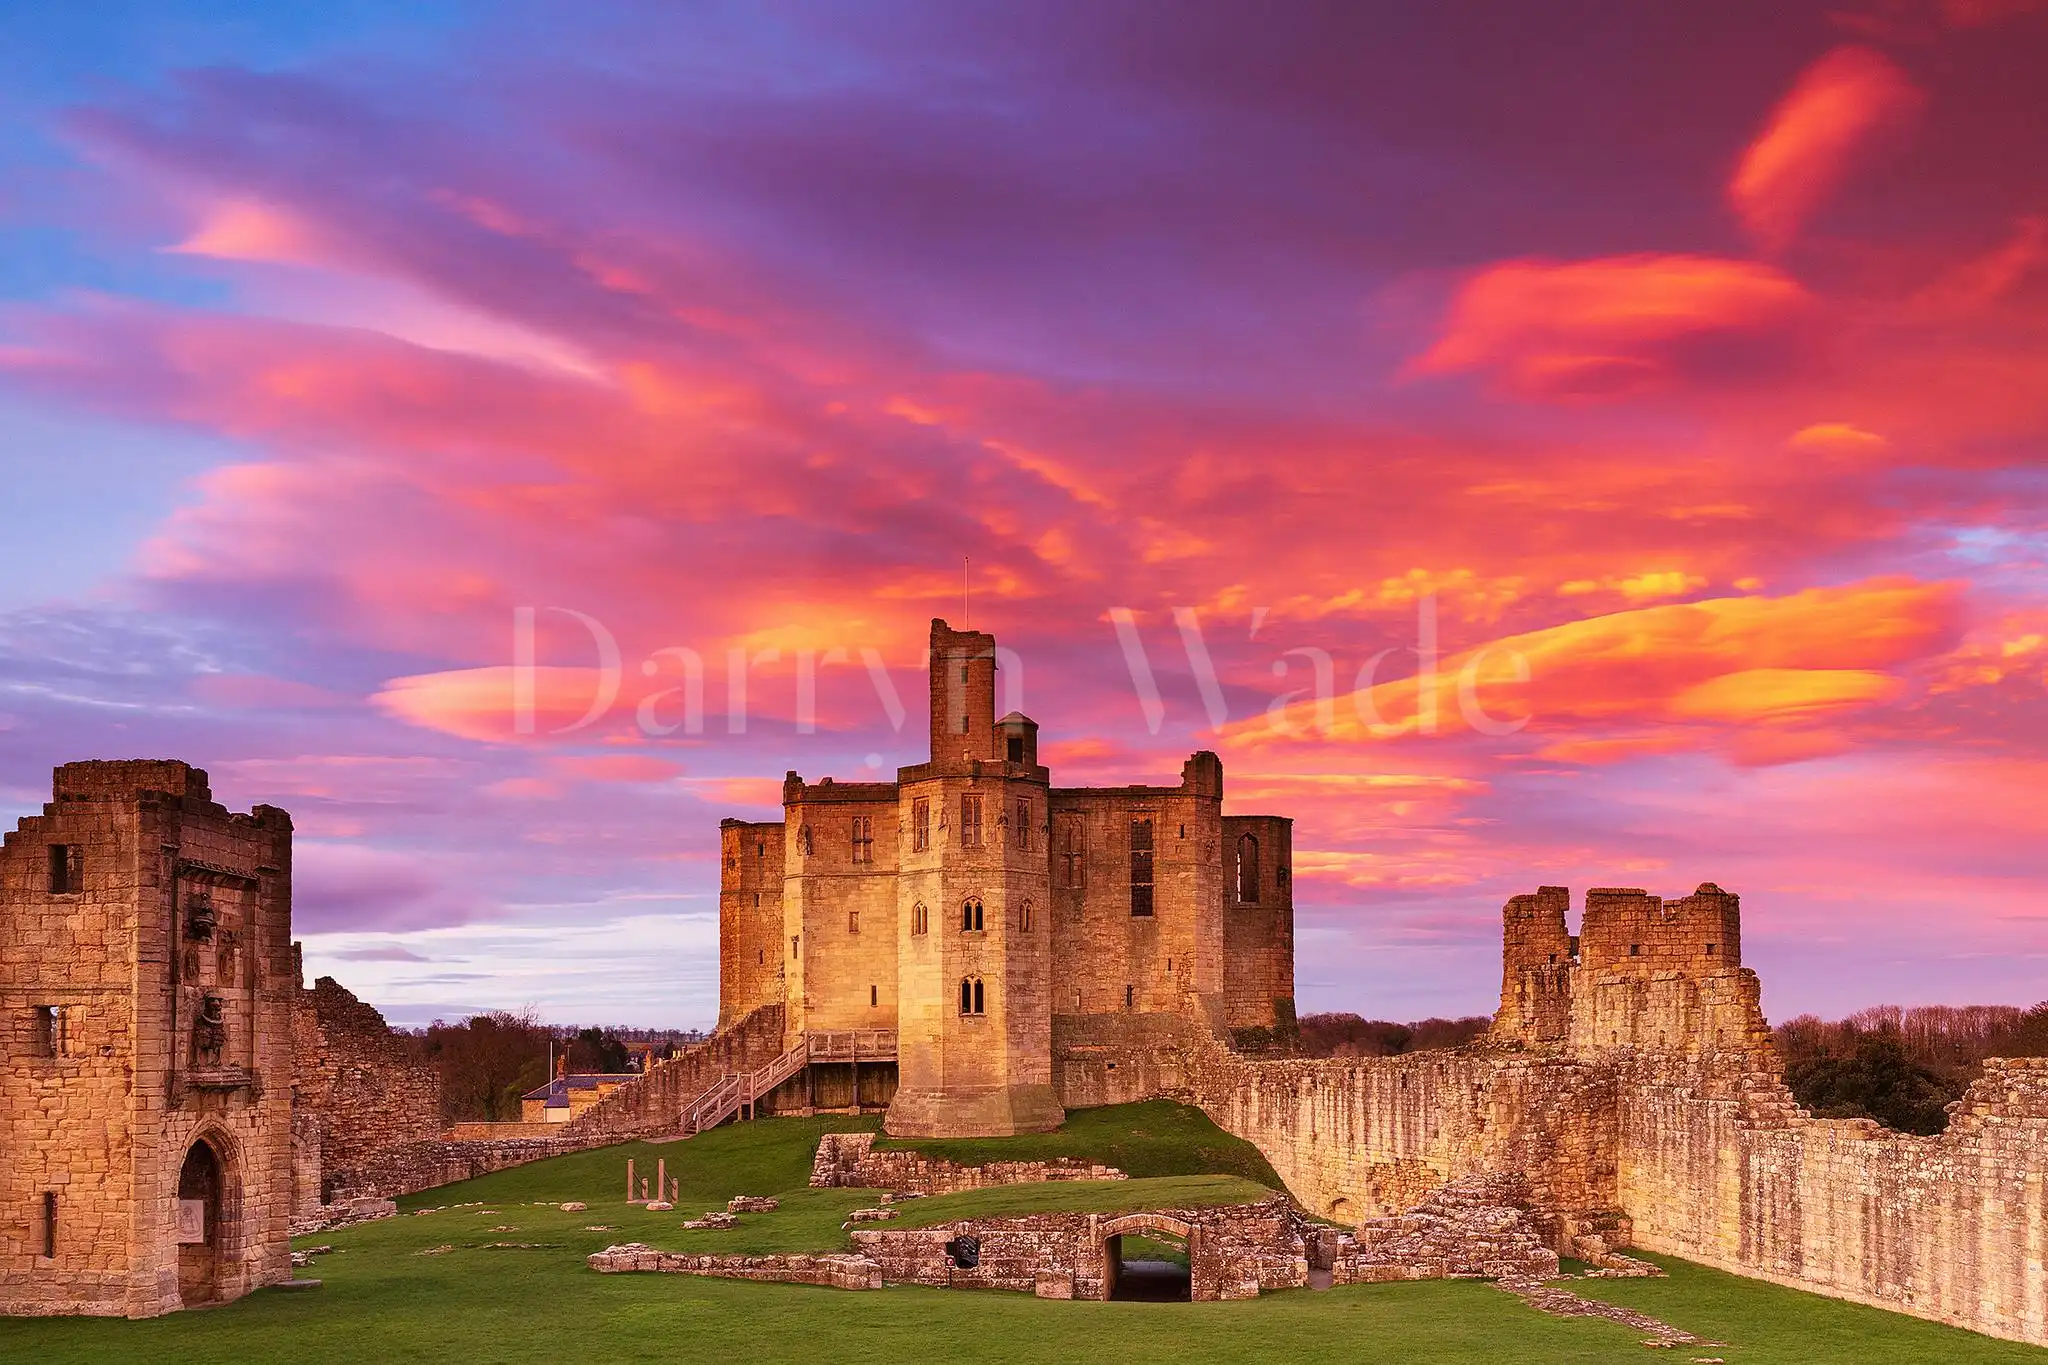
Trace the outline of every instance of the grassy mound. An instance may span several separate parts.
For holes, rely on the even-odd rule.
[[[1053,1133],[1000,1138],[956,1139],[879,1139],[877,1150],[913,1150],[968,1166],[1002,1160],[1048,1160],[1065,1157],[1116,1167],[1134,1178],[1213,1174],[1237,1176],[1277,1190],[1282,1183],[1265,1157],[1249,1143],[1221,1130],[1200,1110],[1164,1099],[1139,1103],[1069,1111],[1064,1125]]]
[[[880,1227],[924,1227],[968,1217],[1010,1216],[1054,1212],[1122,1213],[1143,1210],[1200,1207],[1255,1202],[1271,1197],[1273,1189],[1236,1176],[1201,1175],[1157,1177],[1122,1181],[1083,1181],[1001,1186],[915,1200],[903,1204],[899,1218]]]

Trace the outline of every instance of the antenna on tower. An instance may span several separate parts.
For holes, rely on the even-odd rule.
[[[970,558],[963,554],[963,629],[971,629],[970,580]]]

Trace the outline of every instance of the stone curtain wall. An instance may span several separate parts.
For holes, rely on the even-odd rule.
[[[1435,1050],[1385,1059],[1248,1061],[1226,1048],[1209,1029],[1182,1018],[1062,1020],[1068,1105],[1163,1094],[1198,1105],[1222,1128],[1257,1145],[1298,1200],[1317,1215],[1350,1222],[1410,1209],[1430,1191],[1458,1177],[1498,1172],[1526,1172],[1540,1225],[1561,1247],[1584,1235],[1605,1233],[1612,1227],[1615,1126],[1612,1074],[1565,1058]]]
[[[2048,1337],[2048,1062],[1993,1061],[1938,1138],[1893,1134],[1865,1121],[1818,1120],[1800,1110],[1781,1081],[1754,973],[1741,966],[1738,899],[1710,884],[1671,902],[1629,888],[1592,891],[1580,936],[1568,932],[1563,887],[1512,900],[1506,907],[1502,1007],[1490,1036],[1470,1049],[1351,1061],[1250,1061],[1228,1050],[1204,1022],[1181,1014],[1055,1017],[1055,1077],[1068,1108],[1168,1095],[1200,1106],[1223,1128],[1258,1145],[1305,1208],[1344,1222],[1384,1216],[1463,1176],[1502,1173],[1527,1177],[1533,1226],[1553,1249],[1597,1260],[1627,1245],[1662,1251],[1732,1271],[2042,1345]]]
[[[293,1019],[295,1123],[301,1114],[317,1123],[319,1171],[347,1171],[361,1166],[383,1151],[437,1138],[442,1130],[440,1080],[433,1067],[416,1063],[379,1013],[327,976],[298,993]],[[315,1203],[324,1202],[317,1187],[310,1192]],[[309,1192],[301,1190],[298,1202],[303,1205]]]
[[[809,1184],[821,1188],[861,1188],[930,1195],[944,1194],[999,1185],[1081,1180],[1123,1180],[1127,1174],[1117,1169],[1063,1157],[1047,1161],[1005,1161],[969,1166],[907,1150],[873,1151],[877,1133],[827,1133],[821,1138]]]
[[[579,1117],[562,1126],[562,1137],[585,1141],[584,1146],[676,1133],[683,1109],[727,1073],[756,1070],[775,1060],[783,1052],[784,1006],[775,1004],[756,1008],[733,1027],[656,1064],[642,1076],[619,1087]]]
[[[1866,1120],[1820,1120],[1800,1110],[1774,1073],[1705,1064],[1689,1071],[1634,1064],[1621,1088],[1619,1200],[1634,1222],[1634,1245],[1772,1281],[1898,1310],[1999,1336],[2048,1345],[2048,1059],[1993,1060],[1954,1112],[1948,1132],[1932,1138],[1892,1133]]]
[[[459,1125],[442,1138],[415,1141],[374,1151],[353,1165],[326,1173],[330,1204],[368,1197],[396,1197],[539,1160],[644,1137],[674,1134],[683,1108],[729,1071],[752,1070],[775,1059],[782,1031],[782,1007],[770,1006],[754,1011],[740,1025],[653,1067],[648,1073],[619,1087],[579,1118],[560,1125],[526,1125],[532,1136],[470,1137],[475,1125]],[[501,1132],[511,1125],[489,1125]]]

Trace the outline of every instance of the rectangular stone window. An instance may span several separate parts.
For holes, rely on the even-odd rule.
[[[1712,956],[1716,955],[1716,944],[1708,942],[1705,946],[1705,955]]]
[[[931,812],[930,801],[925,798],[919,798],[913,801],[912,827],[913,831],[913,851],[921,852],[930,850],[931,844]]]
[[[1083,885],[1085,842],[1083,825],[1080,819],[1069,817],[1062,820],[1060,837],[1061,887],[1079,888]]]
[[[848,910],[848,933],[856,936],[859,932],[859,910]]]
[[[851,822],[851,847],[852,861],[856,864],[873,864],[873,816],[854,816]]]
[[[960,817],[960,846],[964,848],[979,848],[983,846],[983,797],[977,794],[963,794],[961,798]]]
[[[81,849],[76,845],[48,845],[48,890],[50,894],[72,894],[82,890]]]
[[[1028,852],[1031,848],[1031,808],[1029,802],[1021,800],[1016,803],[1015,820],[1015,828],[1013,834],[1013,842],[1018,849]]]
[[[55,1259],[57,1244],[57,1211],[58,1197],[56,1191],[46,1191],[43,1196],[42,1256],[46,1259]]]
[[[878,1007],[878,986],[871,984],[870,992],[871,996],[870,1004],[872,1008]]]
[[[1133,917],[1151,917],[1154,912],[1153,820],[1150,815],[1132,816],[1130,827],[1130,912]]]
[[[799,954],[799,944],[800,940],[799,936],[792,936],[791,942],[792,944],[792,959],[796,958]]]
[[[42,1005],[34,1007],[31,1045],[35,1056],[50,1058],[62,1056],[65,1050],[65,1020],[62,1006]]]
[[[1640,944],[1631,944],[1629,947],[1629,956],[1634,957],[1640,955]]]
[[[1007,757],[1009,762],[1021,764],[1024,760],[1024,739],[1020,736],[1010,736],[1007,740]]]

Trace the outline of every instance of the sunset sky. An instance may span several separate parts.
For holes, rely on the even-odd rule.
[[[717,820],[776,818],[782,772],[871,780],[924,757],[922,650],[930,617],[963,613],[1008,645],[1057,784],[1174,780],[1192,748],[1223,754],[1228,811],[1295,816],[1299,1006],[1401,1018],[1493,1008],[1501,901],[1541,884],[1737,890],[1767,1014],[2048,998],[2048,10],[2024,0],[1842,0],[1842,4],[931,3],[43,5],[10,9],[0,41],[0,814],[36,811],[59,761],[178,756],[209,770],[222,801],[285,806],[297,822],[295,921],[308,961],[405,1023],[527,1004],[558,1020],[708,1026],[716,1012]],[[514,621],[538,621],[531,728],[514,721]],[[707,660],[702,733],[674,724],[684,655]],[[602,662],[592,622],[618,647],[621,689],[587,725]],[[842,650],[816,671],[816,727],[799,726],[801,653]],[[731,722],[727,659],[749,658],[744,733]],[[1434,684],[1415,676],[1426,616],[1440,646]],[[1131,638],[1160,689],[1157,709],[1132,679]]]

